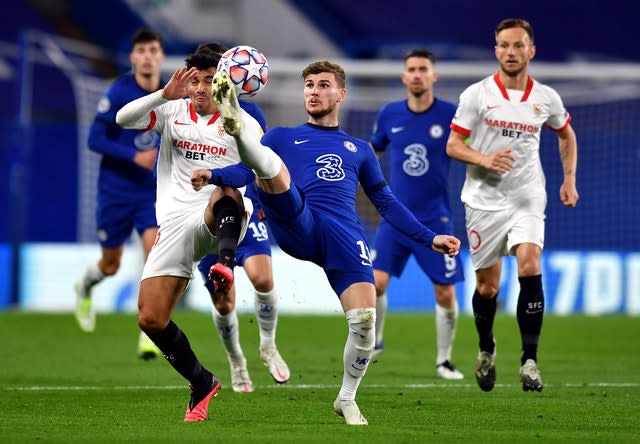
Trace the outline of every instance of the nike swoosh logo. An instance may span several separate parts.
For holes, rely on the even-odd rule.
[[[499,105],[487,105],[487,110],[489,110],[494,109],[499,107]]]
[[[404,130],[404,127],[392,127],[391,129],[391,133],[396,133]]]
[[[453,271],[447,272],[446,271],[444,275],[446,279],[448,279],[452,277],[456,274],[457,271],[455,270]]]
[[[305,139],[301,140],[294,140],[294,144],[296,144],[296,145],[305,143],[309,141],[309,139]]]
[[[174,122],[175,125],[189,125],[189,123],[186,123],[180,122],[176,119]]]

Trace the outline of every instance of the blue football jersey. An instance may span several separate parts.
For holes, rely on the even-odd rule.
[[[155,202],[156,180],[154,172],[135,165],[132,161],[137,151],[159,147],[160,135],[154,131],[142,132],[138,130],[124,129],[117,125],[115,118],[117,111],[131,101],[148,94],[136,82],[133,74],[127,74],[120,77],[106,90],[98,104],[96,116],[90,129],[88,142],[90,149],[102,155],[98,184],[98,193],[103,198],[150,199]]]
[[[376,151],[381,152],[388,148],[391,166],[389,184],[396,197],[409,208],[421,222],[427,223],[435,219],[451,218],[451,209],[449,204],[447,187],[449,171],[449,158],[446,152],[446,144],[450,130],[450,124],[457,107],[451,103],[436,99],[431,107],[424,112],[416,113],[410,110],[406,100],[392,102],[384,106],[378,114],[370,142]]]
[[[272,148],[282,159],[287,166],[293,181],[304,195],[306,203],[316,212],[329,215],[346,223],[351,222],[361,226],[356,210],[356,194],[359,181],[365,190],[377,187],[385,182],[374,152],[366,142],[350,135],[337,128],[322,127],[307,123],[293,128],[275,128],[266,133],[261,140],[263,144]]]

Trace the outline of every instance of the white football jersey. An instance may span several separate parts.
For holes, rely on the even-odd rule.
[[[213,185],[209,185],[198,191],[194,191],[191,184],[191,174],[194,169],[201,168],[211,169],[220,168],[239,163],[240,159],[235,138],[227,134],[222,125],[222,119],[218,113],[206,116],[198,115],[188,99],[181,99],[167,102],[155,108],[150,114],[149,128],[161,133],[161,143],[158,156],[157,171],[157,190],[156,213],[159,224],[185,211],[203,208],[209,200]],[[254,137],[259,141],[263,133],[258,123],[247,114],[243,120],[248,137]],[[240,190],[244,195],[244,187]]]
[[[555,131],[561,131],[569,124],[571,119],[564,107],[561,98],[555,90],[530,78],[524,91],[505,89],[497,73],[470,86],[461,94],[459,104],[451,125],[452,130],[469,137],[469,147],[482,153],[490,153],[509,148],[515,159],[512,170],[504,174],[495,173],[476,165],[468,165],[465,182],[461,194],[461,200],[472,208],[491,211],[503,209],[520,204],[532,197],[543,198],[546,203],[545,181],[539,155],[541,129],[545,123]]]

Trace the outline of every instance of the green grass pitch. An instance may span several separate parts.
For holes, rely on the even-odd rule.
[[[280,387],[273,382],[258,356],[258,332],[253,316],[240,315],[241,341],[257,391],[251,394],[236,394],[230,389],[228,364],[209,315],[179,310],[174,318],[188,336],[202,363],[221,377],[224,387],[210,405],[210,421],[186,424],[182,421],[188,396],[187,383],[162,359],[146,362],[135,357],[138,332],[134,314],[99,315],[95,334],[80,333],[71,314],[0,312],[0,336],[2,343],[0,374],[0,442],[142,442],[309,443],[538,442],[640,442],[640,318],[624,316],[586,317],[545,317],[539,360],[545,387],[542,393],[524,393],[518,381],[519,339],[515,317],[497,315],[494,332],[497,338],[497,386],[487,394],[477,387],[472,373],[478,346],[472,317],[460,317],[453,359],[466,376],[462,381],[445,381],[435,378],[435,330],[433,314],[390,314],[385,329],[385,352],[371,364],[357,396],[360,408],[371,424],[367,427],[350,427],[332,413],[332,404],[341,383],[343,347],[347,332],[343,316],[281,316],[278,328],[278,347],[292,370],[291,382]]]

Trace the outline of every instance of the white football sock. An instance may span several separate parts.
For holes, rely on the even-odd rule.
[[[458,316],[458,309],[457,302],[454,301],[454,305],[452,308],[448,309],[436,304],[435,313],[435,318],[437,338],[437,354],[436,365],[451,359],[452,348],[455,337],[456,324]]]
[[[90,296],[90,289],[97,284],[103,280],[105,276],[100,269],[96,262],[87,267],[81,281],[83,288],[83,294]]]
[[[387,310],[388,305],[387,294],[385,291],[382,295],[376,298],[376,311],[375,334],[375,344],[379,344],[383,341],[384,323],[385,317]]]
[[[375,343],[375,308],[360,308],[350,310],[345,313],[349,328],[348,335],[344,350],[343,361],[344,366],[343,381],[338,397],[341,400],[355,400],[357,389],[366,371],[372,355]]]
[[[243,354],[239,340],[239,326],[237,314],[234,308],[228,315],[221,315],[214,306],[212,310],[212,316],[213,320],[226,352],[230,360],[237,362],[243,358]]]
[[[274,286],[270,292],[260,292],[256,290],[254,303],[256,316],[259,328],[260,342],[260,348],[263,348],[275,345],[275,335],[276,331],[278,314],[277,313],[277,293]]]

